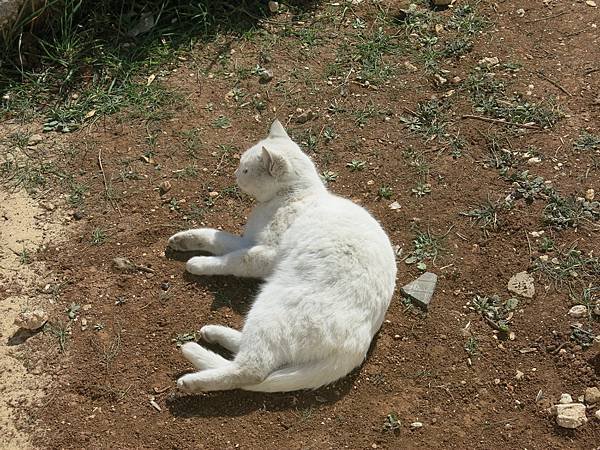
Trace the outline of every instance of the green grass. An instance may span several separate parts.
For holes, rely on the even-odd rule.
[[[377,197],[383,199],[387,199],[387,200],[391,199],[392,195],[393,195],[393,191],[391,187],[386,185],[382,185],[378,190]]]
[[[417,230],[415,238],[413,241],[413,249],[403,261],[407,264],[415,264],[419,270],[427,270],[426,260],[431,260],[434,264],[436,259],[444,250],[443,243],[445,235],[437,236],[428,231],[424,232]]]
[[[565,251],[559,251],[556,257],[551,259],[541,259],[539,258],[534,261],[533,270],[543,275],[543,277],[552,282],[555,286],[560,287],[564,285],[571,287],[576,283],[583,283],[587,286],[588,282],[596,283],[600,276],[600,258],[587,254],[574,246]]]
[[[600,149],[600,135],[593,134],[583,130],[573,144],[573,147],[578,150],[583,150],[587,151],[592,150],[596,150]]]
[[[443,136],[446,132],[447,119],[446,115],[447,105],[438,100],[431,100],[418,103],[415,112],[409,116],[400,118],[402,122],[406,124],[411,131],[421,134],[428,138],[435,136]]]
[[[460,214],[474,220],[487,235],[489,230],[496,231],[500,228],[500,222],[498,218],[499,213],[503,208],[502,204],[498,202],[491,202],[489,197],[484,203]]]
[[[123,2],[115,0],[50,0],[45,5],[44,19],[25,18],[6,34],[0,46],[0,59],[4,62],[0,68],[0,116],[16,117],[26,120],[34,116],[46,117],[46,130],[67,132],[99,117],[126,108],[132,109],[135,117],[153,120],[160,116],[160,110],[172,104],[171,93],[161,85],[159,68],[173,62],[192,47],[195,42],[212,40],[221,33],[233,33],[241,36],[254,29],[258,18],[264,17],[267,11],[266,4],[257,0],[245,0],[234,4],[204,0],[191,2],[180,0],[159,0]],[[23,29],[28,38],[19,40]],[[146,19],[150,26],[141,26]],[[150,80],[149,75],[159,75]]]
[[[366,166],[366,162],[362,160],[353,160],[350,162],[346,163],[346,167],[348,167],[349,168],[351,172],[361,171],[364,170],[365,166]]]
[[[576,227],[586,222],[591,222],[600,220],[600,202],[596,201],[579,200],[572,197],[565,198],[558,193],[553,191],[550,195],[546,206],[543,211],[543,219],[545,223],[557,229],[563,229],[571,227]]]
[[[91,240],[92,245],[101,245],[106,242],[107,238],[106,232],[102,229],[98,227],[92,231]]]

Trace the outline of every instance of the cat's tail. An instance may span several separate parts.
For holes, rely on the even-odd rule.
[[[283,392],[307,389],[315,389],[333,382],[341,378],[347,374],[361,363],[363,358],[357,361],[352,359],[346,360],[333,359],[309,364],[301,366],[295,366],[285,367],[273,372],[264,380],[258,384],[247,386],[242,386],[241,389],[249,391],[264,392]]]

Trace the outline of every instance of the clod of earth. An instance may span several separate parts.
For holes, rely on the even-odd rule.
[[[568,315],[574,318],[582,318],[587,316],[588,314],[588,310],[587,306],[583,305],[576,305],[572,307],[571,307],[568,313]]]
[[[14,320],[14,324],[21,328],[29,330],[35,330],[41,328],[48,320],[48,315],[45,311],[40,309],[35,309],[37,310],[25,311],[20,313]]]
[[[535,293],[534,280],[532,276],[528,273],[524,271],[516,274],[509,279],[507,287],[509,291],[517,294],[527,298],[532,298]]]
[[[563,428],[575,429],[585,424],[588,420],[586,416],[586,408],[584,404],[580,403],[569,403],[565,404],[561,404],[555,405],[552,409],[556,416],[556,423]]]
[[[415,305],[427,310],[431,301],[437,282],[437,275],[427,271],[415,280],[401,288],[401,292],[415,304]]]
[[[144,272],[150,273],[154,273],[154,270],[148,267],[140,265],[135,264],[128,259],[123,257],[115,257],[113,260],[113,266],[118,270],[125,272],[130,272],[138,270]]]
[[[167,180],[162,182],[161,182],[159,186],[159,192],[161,196],[165,194],[169,191],[170,191],[172,187],[170,182]]]
[[[585,392],[584,399],[585,399],[585,403],[589,405],[600,403],[600,389],[597,387],[588,387]]]

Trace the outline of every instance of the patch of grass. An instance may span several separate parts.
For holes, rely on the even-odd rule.
[[[472,209],[459,214],[465,216],[475,221],[487,235],[488,230],[497,231],[500,227],[500,223],[498,219],[498,214],[503,208],[501,203],[497,202],[491,202],[489,198],[482,204]]]
[[[429,183],[422,182],[418,182],[416,186],[415,187],[411,189],[411,191],[414,195],[418,197],[422,197],[431,193],[432,189],[431,184]]]
[[[92,245],[101,245],[106,242],[107,238],[106,232],[102,229],[98,227],[92,231],[91,241]]]
[[[19,259],[19,263],[22,265],[26,265],[30,264],[31,260],[31,255],[28,249],[24,247],[18,255]]]
[[[600,149],[600,135],[592,134],[586,131],[582,131],[578,137],[573,144],[573,147],[578,150],[586,150],[584,151],[592,150],[596,150]]]
[[[415,111],[413,115],[406,117],[401,117],[400,120],[408,126],[411,131],[424,135],[428,138],[445,135],[446,131],[447,120],[446,113],[447,106],[439,100],[431,100],[418,103]]]
[[[555,247],[555,243],[553,239],[549,238],[545,235],[541,240],[539,246],[540,251],[544,253],[550,252],[550,251],[554,250]]]
[[[80,308],[81,310],[81,305],[72,302],[66,310],[67,316],[68,316],[70,320],[74,320],[77,316],[79,313]]]
[[[34,192],[38,189],[45,186],[51,178],[65,179],[65,175],[57,168],[53,162],[38,161],[27,158],[20,158],[14,155],[8,155],[9,157],[0,163],[0,180],[12,189],[23,188],[30,193]]]
[[[537,198],[544,198],[554,193],[554,189],[548,184],[546,182],[543,177],[530,175],[528,170],[512,174],[507,179],[513,183],[513,189],[508,198],[509,203],[515,200],[524,199],[527,204],[531,204]]]
[[[173,172],[178,179],[187,178],[187,179],[192,178],[196,178],[198,175],[198,167],[194,164],[186,166],[182,169],[180,169],[173,171]]]
[[[371,118],[376,116],[380,113],[374,104],[370,99],[365,105],[362,109],[357,110],[354,112],[355,122],[361,128],[365,126]]]
[[[337,180],[338,176],[339,175],[332,171],[324,171],[321,173],[321,177],[325,184],[326,183],[334,182]]]
[[[549,196],[548,202],[543,211],[543,219],[545,223],[557,229],[561,229],[578,226],[584,221],[595,221],[600,220],[600,202],[596,201],[588,201],[584,199],[566,198],[556,192],[552,191]]]
[[[600,278],[600,259],[589,254],[586,254],[575,247],[572,247],[564,252],[560,252],[555,258],[549,259],[543,259],[539,258],[534,261],[533,270],[541,273],[544,277],[552,282],[558,287],[560,287],[566,284],[570,287],[576,282],[580,283],[595,282]]]

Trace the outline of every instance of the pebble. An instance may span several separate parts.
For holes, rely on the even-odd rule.
[[[421,428],[423,427],[423,423],[417,421],[410,424],[410,427],[413,429]]]
[[[300,113],[295,119],[295,123],[303,124],[316,118],[317,114],[312,111],[311,109],[307,109],[306,111],[300,110],[296,112]]]
[[[478,61],[478,65],[480,66],[491,67],[499,64],[499,58],[497,57],[486,57]]]
[[[524,372],[523,372],[519,370],[517,370],[516,373],[515,378],[516,380],[520,380],[523,379],[524,375]]]
[[[411,63],[407,61],[404,62],[404,67],[410,71],[415,72],[419,69],[414,65]]]
[[[159,186],[159,191],[160,195],[163,195],[170,191],[172,187],[171,183],[168,180],[162,181]]]
[[[28,140],[28,145],[30,146],[34,146],[38,144],[43,140],[43,136],[39,134],[34,134],[30,136]]]
[[[600,420],[600,409],[596,411],[594,415],[597,420]]]
[[[572,307],[571,307],[569,311],[568,310],[568,315],[574,318],[582,318],[587,316],[588,314],[588,310],[587,306],[583,305],[576,305]]]
[[[260,71],[259,79],[259,83],[264,84],[268,83],[273,80],[273,74],[272,70],[267,69]]]
[[[402,294],[410,299],[417,306],[427,310],[433,296],[437,282],[437,275],[427,271],[415,280],[401,288]]]
[[[597,5],[595,1],[593,0],[586,0],[585,4],[591,7],[597,7]]]
[[[585,392],[584,399],[586,404],[595,404],[600,402],[600,389],[597,388],[599,387],[588,387]]]
[[[595,197],[595,190],[591,188],[587,190],[585,194],[585,199],[589,201],[593,201]]]
[[[564,393],[563,393],[560,398],[559,403],[562,404],[566,404],[573,403],[573,400],[570,394]]]
[[[392,210],[397,210],[401,208],[401,206],[396,200],[389,205],[389,208]]]
[[[271,13],[275,13],[278,11],[279,7],[279,3],[275,1],[270,0],[268,3],[268,7]]]

